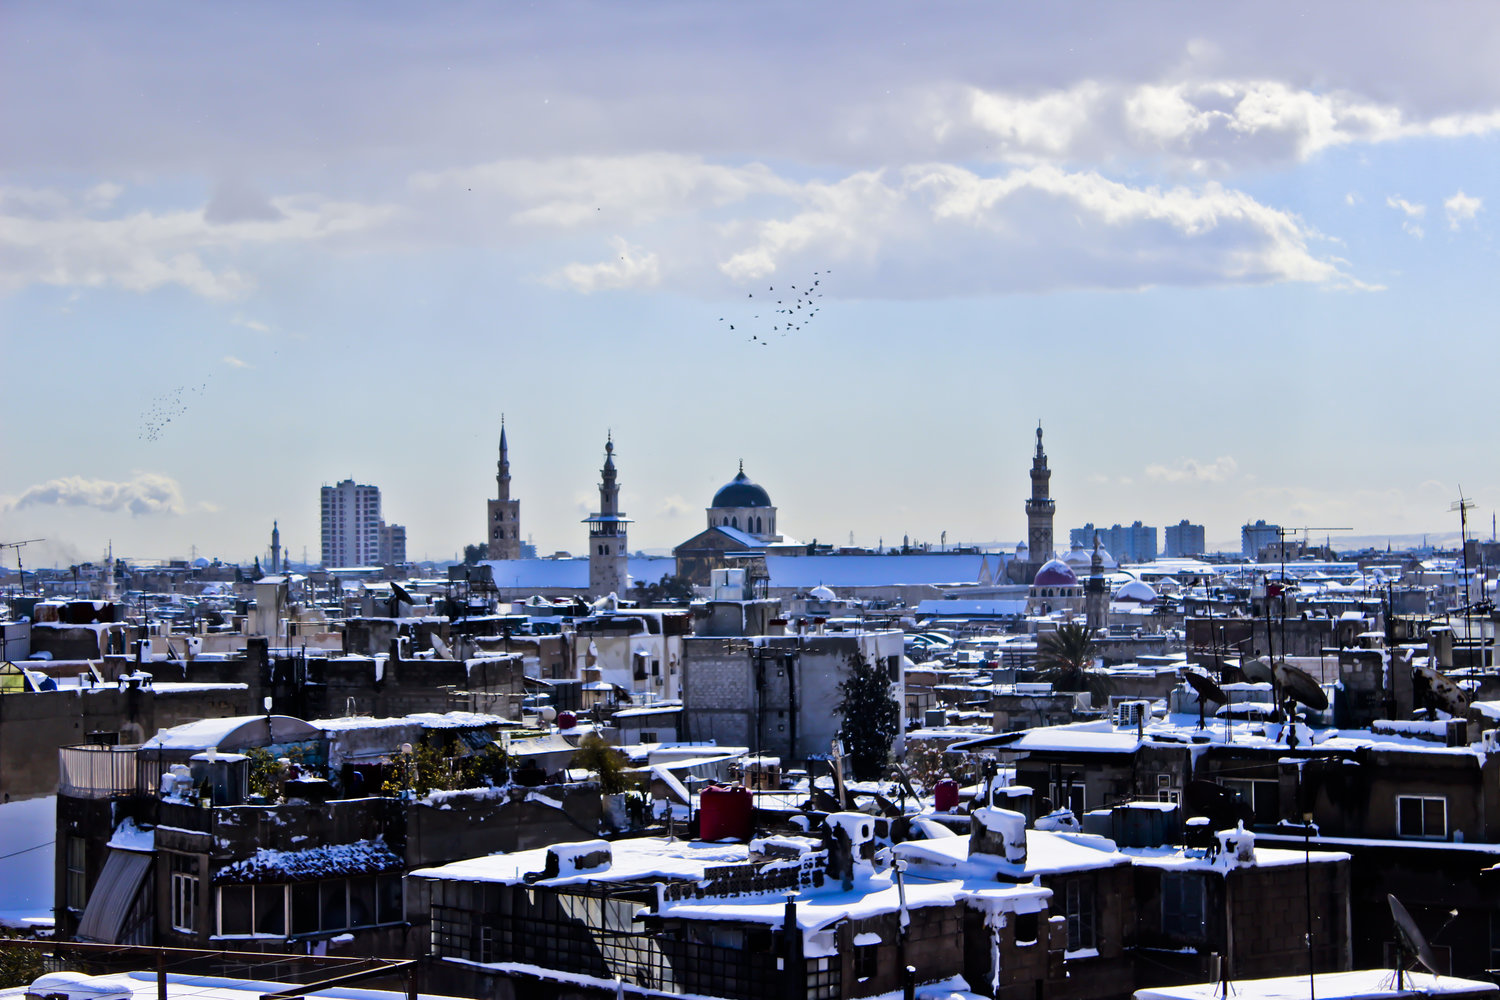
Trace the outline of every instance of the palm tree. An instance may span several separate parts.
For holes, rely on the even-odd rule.
[[[1055,631],[1042,635],[1038,642],[1037,659],[1040,680],[1052,683],[1054,690],[1074,692],[1087,691],[1097,700],[1107,696],[1111,689],[1109,678],[1104,674],[1091,669],[1098,654],[1092,631],[1087,625],[1067,623],[1058,626]]]

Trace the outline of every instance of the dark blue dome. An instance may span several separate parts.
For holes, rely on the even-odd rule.
[[[716,492],[710,507],[717,508],[737,508],[772,507],[771,501],[765,489],[748,479],[742,469],[736,477]]]

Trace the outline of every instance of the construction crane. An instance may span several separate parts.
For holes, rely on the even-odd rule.
[[[0,543],[0,549],[15,549],[18,568],[19,592],[24,594],[24,572],[22,566],[21,549],[28,544],[45,541],[43,537],[14,542]]]

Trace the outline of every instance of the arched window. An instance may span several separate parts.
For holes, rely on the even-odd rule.
[[[737,529],[738,527],[737,516],[732,518],[732,526]]]
[[[762,533],[762,519],[757,516],[755,520],[755,531],[757,534]]]

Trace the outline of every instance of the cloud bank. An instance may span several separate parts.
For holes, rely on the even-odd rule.
[[[181,487],[177,481],[164,475],[137,471],[129,481],[114,481],[73,476],[57,478],[29,487],[18,496],[5,499],[4,507],[14,510],[53,506],[86,507],[108,512],[127,511],[133,516],[182,514],[185,508]]]

